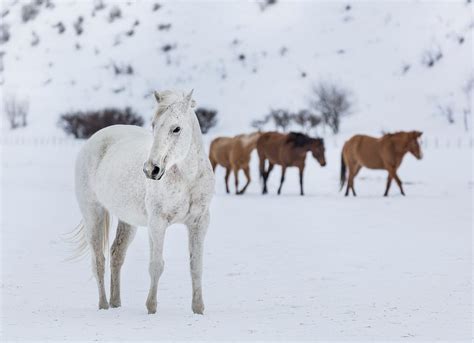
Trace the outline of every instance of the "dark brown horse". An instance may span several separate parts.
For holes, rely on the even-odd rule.
[[[362,135],[355,135],[344,144],[341,156],[341,191],[344,186],[346,179],[346,165],[349,170],[349,174],[345,196],[349,195],[350,188],[354,196],[356,196],[354,188],[354,178],[363,166],[371,169],[384,169],[388,171],[388,177],[384,196],[387,196],[393,179],[397,182],[402,195],[405,195],[401,181],[397,174],[397,170],[402,162],[404,156],[408,151],[418,159],[422,159],[422,154],[418,139],[423,133],[415,130],[410,132],[399,132],[391,134],[386,134],[382,137],[378,138]]]
[[[294,166],[299,168],[300,184],[300,194],[304,196],[303,185],[303,174],[305,166],[306,152],[311,151],[314,158],[318,161],[321,166],[325,166],[326,164],[324,152],[325,150],[323,139],[310,137],[301,133],[291,132],[288,134],[284,134],[276,132],[266,132],[257,140],[257,149],[260,161],[260,175],[263,179],[263,189],[262,194],[268,193],[267,186],[267,182],[269,175],[275,164],[282,165],[282,171],[280,185],[277,193],[280,194],[285,177],[286,168]],[[265,162],[268,158],[269,164],[268,169],[265,171]]]

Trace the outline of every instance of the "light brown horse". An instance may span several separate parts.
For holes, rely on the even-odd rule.
[[[401,181],[397,174],[397,170],[401,163],[405,154],[409,152],[415,156],[419,161],[422,157],[422,152],[418,140],[422,133],[418,131],[413,131],[409,132],[399,132],[391,134],[386,134],[380,138],[376,138],[363,135],[355,135],[344,144],[341,156],[341,173],[340,177],[341,185],[341,191],[344,186],[346,179],[346,166],[349,168],[349,174],[345,196],[349,195],[350,188],[354,196],[356,196],[354,188],[354,179],[362,167],[366,167],[370,169],[384,169],[388,171],[388,177],[384,196],[387,196],[393,179],[397,182],[402,195],[405,195]]]
[[[251,134],[243,134],[232,137],[218,137],[211,142],[209,157],[214,171],[217,165],[223,166],[226,170],[225,178],[226,192],[230,194],[228,183],[228,181],[231,171],[234,171],[236,194],[240,195],[245,192],[251,181],[249,165],[251,157],[251,153],[256,146],[256,143],[261,134],[259,131]],[[240,191],[238,190],[239,184],[238,174],[240,170],[243,170],[247,179],[246,185]]]
[[[305,166],[306,152],[311,151],[314,158],[318,161],[321,166],[326,166],[324,151],[325,153],[324,141],[320,138],[312,138],[301,133],[291,132],[288,134],[284,134],[276,132],[266,132],[257,140],[257,149],[260,161],[260,175],[263,179],[263,189],[262,194],[268,193],[267,186],[267,182],[269,175],[275,164],[282,165],[282,172],[278,194],[280,195],[287,167],[295,166],[299,168],[300,186],[300,194],[304,196],[303,185],[303,174]],[[269,162],[269,168],[265,172],[265,166],[267,158]]]

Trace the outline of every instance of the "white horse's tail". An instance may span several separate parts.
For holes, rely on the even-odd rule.
[[[76,261],[81,259],[86,256],[90,248],[87,238],[87,234],[83,219],[74,230],[68,233],[63,236],[63,240],[68,243],[74,246],[72,255],[64,260],[66,261]],[[103,223],[104,226],[102,231],[103,235],[102,240],[102,251],[105,257],[109,258],[110,254],[109,243],[109,238],[110,218],[109,214],[106,210],[105,213]]]

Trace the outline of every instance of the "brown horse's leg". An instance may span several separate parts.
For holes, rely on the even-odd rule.
[[[235,181],[235,193],[237,194],[239,193],[238,189],[239,183],[239,169],[238,167],[234,167],[233,169]]]
[[[351,188],[352,174],[352,170],[350,165],[349,169],[349,173],[348,180],[346,188],[345,196],[347,197],[349,194],[349,192]]]
[[[387,179],[386,189],[384,195],[386,198],[388,195],[388,193],[391,185],[392,179],[392,175],[391,177],[390,172]]]
[[[217,162],[212,158],[210,156],[210,160],[212,167],[214,173],[217,165]]]
[[[302,196],[304,195],[303,186],[303,180],[304,166],[300,167],[299,168],[299,173],[300,189],[300,195]]]
[[[405,194],[402,186],[402,182],[395,171],[393,176],[399,187],[402,195],[405,196]]]
[[[244,173],[247,179],[247,183],[246,184],[241,191],[238,192],[239,195],[244,193],[249,185],[251,181],[250,171],[248,166],[247,166],[243,168]]]
[[[352,178],[350,178],[350,187],[352,190],[353,195],[356,196],[356,193],[354,187],[354,181],[356,176],[359,172],[361,168],[360,164],[355,167],[355,170],[352,176]]]
[[[285,179],[286,168],[287,167],[282,165],[282,170],[280,184],[277,194],[280,195],[281,193],[282,186]]]
[[[228,180],[231,172],[230,168],[226,168],[225,181],[226,189],[226,193],[230,193],[229,187],[228,184]]]
[[[263,194],[267,194],[268,192],[267,186],[267,182],[269,175],[272,170],[274,166],[274,164],[272,164],[269,160],[269,165],[268,169],[264,174],[264,185]]]

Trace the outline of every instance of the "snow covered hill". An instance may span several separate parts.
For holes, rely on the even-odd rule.
[[[87,1],[40,1],[37,15],[26,22],[22,21],[22,9],[29,1],[2,1],[2,31],[8,33],[8,40],[0,45],[2,96],[29,100],[30,106],[29,126],[18,133],[61,134],[55,122],[63,111],[101,108],[106,105],[131,106],[147,119],[151,116],[155,103],[150,94],[153,89],[195,89],[195,97],[200,105],[213,107],[219,110],[219,124],[210,135],[235,133],[250,130],[250,122],[265,115],[271,107],[297,110],[306,107],[313,83],[323,80],[333,82],[350,90],[354,102],[353,113],[342,125],[343,136],[359,132],[378,134],[383,130],[419,129],[435,135],[460,135],[464,134],[463,111],[469,108],[469,100],[462,89],[473,76],[472,53],[472,4],[465,1],[439,2],[293,2],[279,1],[263,10],[256,2],[223,2]],[[438,112],[439,105],[453,109],[455,123],[451,125]],[[3,121],[3,134],[8,131]]]

